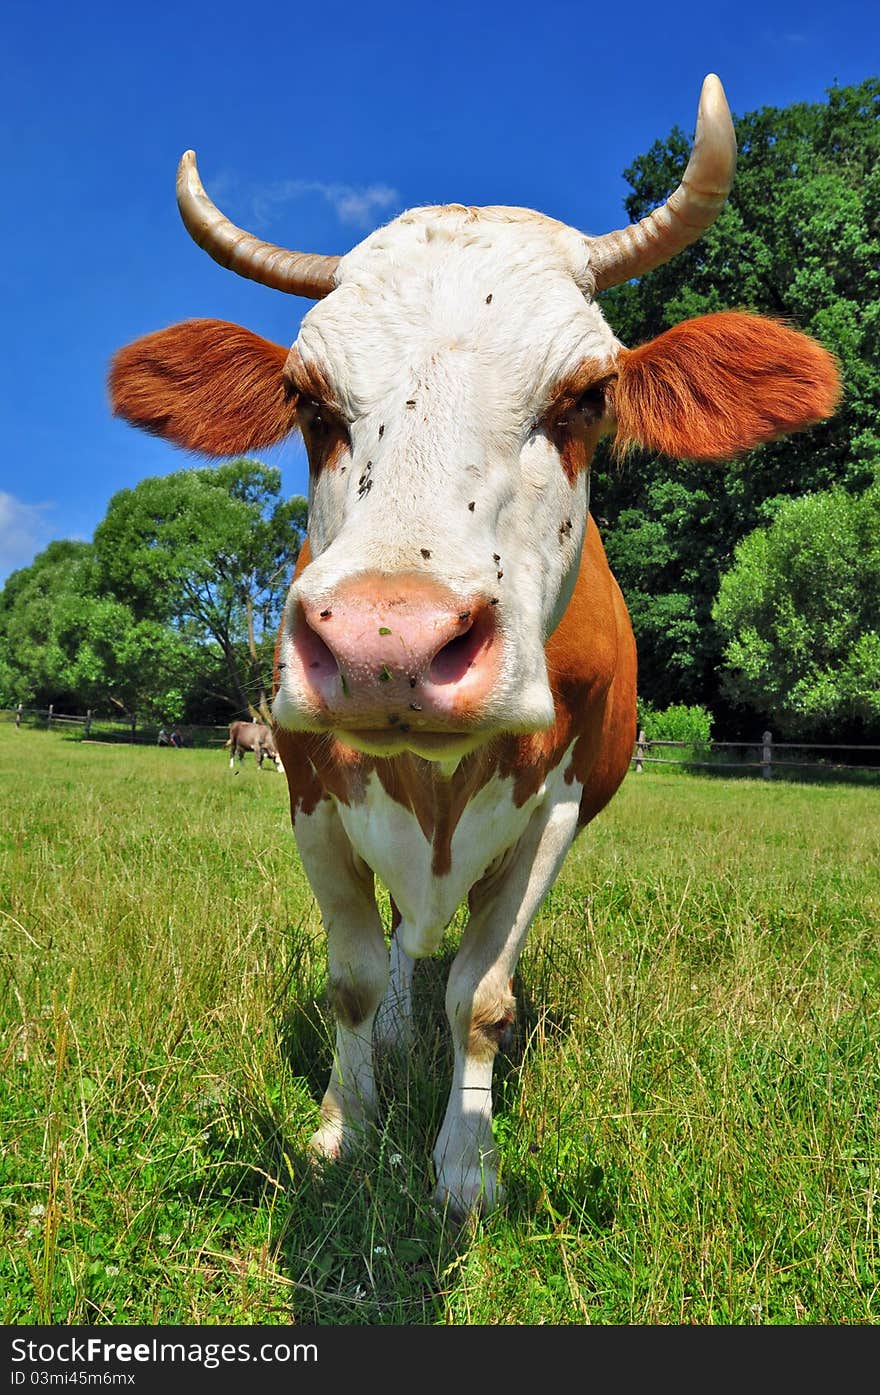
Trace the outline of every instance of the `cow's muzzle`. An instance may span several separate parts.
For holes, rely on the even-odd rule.
[[[290,668],[309,707],[328,726],[340,730],[397,733],[467,732],[479,723],[499,674],[502,642],[493,598],[482,596],[459,597],[423,577],[388,578],[375,574],[358,576],[315,601],[300,593],[293,620]]]

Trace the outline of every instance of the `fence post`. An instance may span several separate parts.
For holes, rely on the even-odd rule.
[[[92,709],[87,709],[86,719],[84,733],[86,738],[90,738],[92,723],[92,716],[93,714]]]
[[[764,731],[762,739],[763,743],[762,750],[761,771],[763,779],[768,779],[772,778],[772,752],[773,740],[771,731]]]
[[[646,747],[646,735],[644,729],[640,729],[638,735],[636,755],[636,763],[635,767],[636,773],[643,773],[643,767],[642,763]]]
[[[23,704],[19,703],[16,710],[15,721],[15,726],[20,729],[23,708]]]
[[[135,740],[136,716],[132,713],[130,727],[131,741],[134,742]]]
[[[51,729],[52,721],[52,717],[54,708],[54,704],[50,703],[48,708],[47,715],[47,730]]]

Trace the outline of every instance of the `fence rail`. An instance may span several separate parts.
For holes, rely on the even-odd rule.
[[[758,770],[764,779],[772,779],[774,769],[803,769],[818,772],[847,772],[880,773],[880,764],[859,764],[848,761],[826,761],[819,759],[798,760],[778,756],[779,751],[854,752],[880,752],[880,745],[872,744],[805,742],[777,742],[769,731],[764,732],[759,740],[728,742],[698,739],[681,741],[648,738],[645,729],[640,729],[631,760],[637,774],[641,773],[645,764],[686,767],[696,769],[721,769]],[[710,752],[731,750],[754,751],[760,755],[758,759],[672,759],[646,754],[656,748],[675,748]]]
[[[13,721],[16,727],[24,725],[43,727],[48,730],[65,729],[78,734],[82,741],[109,741],[115,744],[158,744],[161,731],[176,730],[181,734],[183,746],[196,747],[223,745],[228,737],[228,725],[206,725],[186,723],[164,725],[149,721],[141,722],[135,714],[108,715],[89,710],[84,715],[58,712],[52,703],[48,708],[31,708],[20,704],[14,709],[0,710],[0,720]]]

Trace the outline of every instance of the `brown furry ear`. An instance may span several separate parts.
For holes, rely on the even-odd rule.
[[[185,448],[216,456],[241,454],[282,440],[296,425],[296,397],[286,392],[282,374],[288,350],[232,323],[198,318],[140,338],[118,352],[112,362],[109,381],[113,412],[132,424]]]
[[[741,312],[723,312],[686,321],[633,351],[624,350],[617,359],[618,378],[613,387],[613,403],[617,424],[615,452],[620,455],[637,443],[672,457],[726,460],[763,443],[808,426],[833,414],[842,393],[836,361],[818,342],[773,320]]]

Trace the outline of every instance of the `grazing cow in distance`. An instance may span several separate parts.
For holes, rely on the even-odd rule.
[[[515,1016],[514,973],[531,922],[578,831],[600,812],[625,778],[635,738],[636,652],[628,614],[589,511],[590,458],[604,433],[621,459],[635,443],[676,458],[725,459],[827,417],[840,395],[835,361],[817,342],[772,319],[725,311],[684,322],[637,348],[624,348],[605,320],[595,293],[650,271],[696,240],[720,212],[734,177],[736,141],[721,83],[711,74],[703,85],[693,151],[680,187],[641,223],[594,237],[522,208],[443,206],[407,211],[340,258],[280,249],[236,228],[207,198],[190,151],[178,167],[178,203],[190,235],[220,264],[266,285],[315,300],[290,350],[221,320],[193,320],[149,335],[118,352],[110,374],[115,412],[185,448],[223,457],[253,451],[301,429],[310,462],[309,526],[279,630],[273,712],[299,850],[325,922],[337,1045],[312,1149],[331,1160],[358,1141],[375,1106],[373,1048],[410,1038],[413,961],[433,953],[462,900],[471,913],[448,977],[446,1005],[454,1052],[450,1098],[434,1151],[437,1198],[459,1214],[491,1207],[498,1190],[492,1126],[492,1062]],[[392,905],[390,954],[374,893],[375,877],[389,889]]]
[[[235,771],[235,757],[238,756],[240,766],[243,762],[245,753],[249,751],[255,755],[258,767],[262,768],[264,757],[269,756],[278,771],[282,773],[283,767],[270,728],[264,724],[238,720],[229,725],[229,738],[224,744],[225,748],[231,748],[230,761],[230,769]]]

